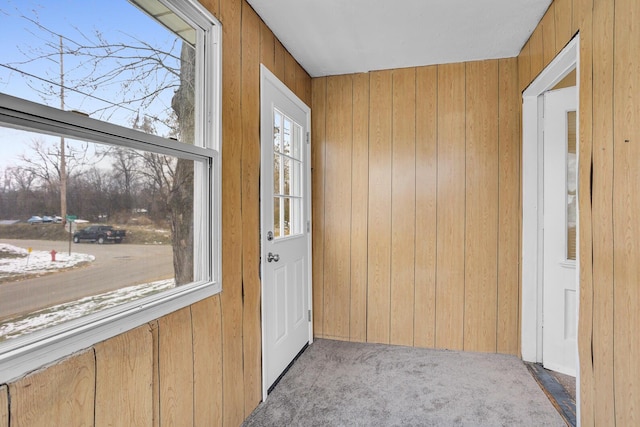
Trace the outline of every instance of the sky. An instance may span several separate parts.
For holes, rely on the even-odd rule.
[[[60,76],[59,53],[44,43],[57,46],[60,38],[42,30],[22,16],[27,16],[53,32],[64,35],[64,46],[72,46],[74,42],[82,42],[83,35],[90,38],[99,30],[109,42],[118,41],[134,43],[132,38],[148,41],[157,46],[168,49],[175,44],[175,37],[161,25],[155,22],[126,0],[0,0],[0,92],[60,108],[59,86]],[[53,142],[59,138],[40,136],[6,128],[0,128],[0,171],[17,162],[17,158],[27,150],[26,144],[35,137],[45,138]],[[108,119],[103,113],[93,113],[106,103],[66,90],[65,99],[66,109],[92,113],[92,117],[128,126],[133,112],[125,110],[121,113],[115,113]],[[78,66],[78,59],[66,54],[64,59],[65,77],[65,86],[71,86],[75,76],[92,74]],[[113,99],[113,91],[119,91],[121,87],[119,82],[109,88],[105,85],[96,88],[93,94],[104,99]],[[160,116],[160,111],[169,107],[171,93],[167,93],[152,110],[152,114]],[[7,68],[6,65],[48,80],[50,84]],[[47,100],[28,85],[28,80],[36,88],[52,93]],[[26,58],[40,56],[43,51],[52,56],[25,64]],[[96,67],[98,73],[105,69],[103,64]],[[131,93],[136,88],[130,87]]]

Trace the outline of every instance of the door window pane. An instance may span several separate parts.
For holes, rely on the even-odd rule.
[[[274,202],[274,237],[283,237],[302,233],[302,201],[303,177],[302,173],[303,167],[303,146],[302,127],[290,118],[274,108],[274,143],[273,180]]]
[[[567,163],[566,167],[567,175],[567,209],[566,213],[567,245],[567,259],[572,260],[576,260],[576,254],[577,250],[576,245],[577,203],[577,156],[576,115],[576,111],[569,111],[567,114]]]

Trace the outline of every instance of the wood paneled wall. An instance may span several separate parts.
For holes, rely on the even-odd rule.
[[[579,170],[579,197],[580,305],[578,342],[580,363],[581,422],[583,426],[639,425],[640,420],[640,289],[637,282],[640,275],[640,223],[637,218],[640,202],[638,191],[640,180],[640,27],[640,3],[634,0],[555,0],[518,57],[520,88],[524,89],[566,44],[576,32],[580,31]],[[542,60],[534,59],[538,52],[542,52]]]
[[[516,354],[518,350],[519,295],[518,291],[519,251],[519,99],[517,62],[516,58],[382,71],[312,79],[314,329],[317,336],[344,340]]]
[[[307,104],[311,105],[311,79],[244,0],[200,0],[221,21],[223,28],[222,194],[223,248],[222,293],[92,347],[57,364],[0,387],[0,427],[68,425],[238,426],[261,401],[261,366],[259,200],[260,147],[259,130],[259,66],[262,62],[281,79]]]

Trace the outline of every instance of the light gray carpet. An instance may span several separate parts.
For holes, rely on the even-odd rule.
[[[318,339],[299,358],[275,388],[264,403],[260,404],[243,425],[247,426],[565,426],[564,422],[534,380],[521,360],[512,356],[432,350],[383,345],[351,343]]]

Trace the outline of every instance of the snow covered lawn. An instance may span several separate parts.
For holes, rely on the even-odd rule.
[[[82,298],[76,301],[60,304],[25,315],[0,322],[0,341],[18,337],[25,334],[34,332],[52,326],[127,302],[157,293],[175,287],[174,278],[151,283],[132,286],[89,297]]]
[[[39,274],[52,272],[73,267],[79,264],[94,261],[95,257],[91,255],[71,252],[70,256],[67,252],[56,253],[56,261],[51,261],[51,256],[50,252],[33,250],[30,255],[26,248],[18,247],[4,243],[0,243],[0,280],[24,274]]]
[[[121,304],[148,296],[175,287],[175,279],[164,280],[131,286],[92,296],[82,298],[78,300],[49,307],[27,314],[4,320],[0,322],[0,342],[27,334]],[[27,249],[0,242],[0,283],[4,280],[25,275],[36,275],[71,268],[80,264],[95,261],[94,255],[75,253],[56,253],[56,262],[51,261],[51,254],[46,251],[33,251],[29,254]]]

